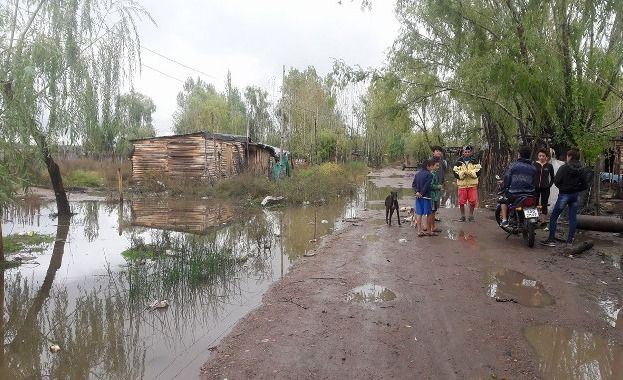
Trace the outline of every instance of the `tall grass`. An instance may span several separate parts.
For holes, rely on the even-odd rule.
[[[61,174],[63,178],[63,182],[66,187],[103,187],[116,189],[118,185],[118,169],[121,168],[121,173],[123,177],[124,186],[129,182],[131,175],[131,162],[127,160],[100,159],[102,160],[86,158],[80,159],[59,159],[56,161],[59,166]],[[46,168],[41,168],[36,179],[36,184],[43,187],[51,187],[50,179]]]
[[[275,181],[263,176],[255,176],[251,174],[243,174],[222,180],[216,183],[207,183],[191,180],[173,180],[163,177],[161,173],[154,173],[145,177],[147,178],[141,186],[133,188],[138,196],[164,192],[164,196],[170,196],[223,199],[243,204],[256,203],[267,195],[286,197],[288,203],[319,202],[335,197],[350,195],[362,181],[368,169],[365,163],[355,161],[344,164],[325,163],[320,165],[294,169],[291,177]],[[102,187],[116,189],[118,185],[117,171],[120,167],[126,190],[131,178],[131,164],[129,160],[122,161],[107,159],[100,160],[92,159],[61,159],[57,160],[66,187]],[[51,186],[47,171],[41,170],[38,180],[40,186]]]

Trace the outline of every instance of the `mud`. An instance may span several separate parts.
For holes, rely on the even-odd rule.
[[[366,206],[359,210],[357,223],[345,223],[321,241],[313,256],[297,261],[285,277],[264,294],[262,305],[239,322],[231,333],[206,354],[207,361],[201,369],[203,379],[385,379],[389,378],[406,379],[609,379],[620,378],[621,348],[623,337],[619,313],[623,292],[622,271],[595,248],[575,259],[554,255],[553,250],[543,247],[528,248],[520,236],[508,236],[492,221],[492,210],[478,208],[474,224],[457,222],[458,209],[441,208],[439,227],[444,230],[439,236],[419,238],[408,224],[387,226],[377,223],[383,217],[384,209]],[[501,268],[523,274],[526,287],[533,288],[539,283],[555,302],[535,307],[517,302],[498,302],[488,294],[485,278]],[[372,179],[385,195],[391,189],[402,188],[400,206],[410,206],[410,173],[398,169],[372,173]],[[354,302],[348,297],[361,285],[379,285],[395,294],[395,298],[380,302]],[[600,351],[584,355],[553,356],[559,341],[566,353],[583,338],[598,342]],[[600,249],[621,246],[621,239],[613,235],[600,235]],[[549,370],[559,360],[567,360],[565,370]],[[591,233],[584,232],[577,237],[580,241],[590,239]],[[538,230],[537,239],[544,239],[547,233]],[[378,241],[361,237],[379,235]],[[564,340],[557,337],[558,331],[564,332]]]

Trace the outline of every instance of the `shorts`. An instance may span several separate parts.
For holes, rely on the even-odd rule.
[[[417,198],[415,201],[415,211],[416,215],[428,215],[432,213],[432,200],[423,198]]]
[[[476,207],[478,200],[478,194],[477,187],[468,187],[464,188],[458,188],[458,206],[462,206],[468,203],[472,207]]]

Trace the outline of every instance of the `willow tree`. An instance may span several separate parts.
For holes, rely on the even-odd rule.
[[[249,135],[252,140],[275,145],[279,145],[279,133],[274,128],[274,124],[271,115],[272,103],[271,105],[267,91],[257,86],[249,86],[245,88],[244,96],[249,122]]]
[[[208,83],[199,78],[195,79],[191,77],[184,82],[182,90],[177,96],[177,102],[178,108],[173,115],[175,133],[180,134],[191,133],[203,131],[218,133],[234,133],[241,134],[242,130],[232,130],[232,120],[227,96],[218,92],[213,84]],[[241,124],[246,126],[246,121]]]
[[[366,153],[373,164],[378,165],[383,162],[383,158],[386,154],[390,161],[401,160],[406,152],[405,145],[412,131],[412,121],[407,105],[402,102],[398,78],[390,73],[382,76],[377,76],[372,79],[366,95],[363,99],[366,117],[365,128]]]
[[[452,0],[398,0],[397,11],[402,27],[392,53],[392,67],[411,90],[404,93],[414,101],[445,92],[449,93],[484,131],[490,146],[496,144],[506,149],[519,142],[528,142],[545,136],[563,145],[579,145],[590,160],[607,145],[607,140],[621,128],[623,115],[607,113],[608,105],[619,103],[623,94],[619,91],[623,53],[623,2],[616,0],[492,1],[484,0],[466,1]]]
[[[151,98],[143,94],[133,91],[119,96],[117,100],[114,121],[117,130],[115,142],[115,152],[122,155],[126,155],[130,153],[132,146],[128,140],[133,139],[137,139],[148,138],[156,136],[152,115],[156,110],[156,106]]]
[[[302,71],[292,67],[285,77],[282,90],[282,98],[277,105],[277,116],[284,125],[283,131],[287,150],[300,157],[306,157],[315,162],[321,158],[319,152],[336,151],[345,138],[346,130],[344,119],[337,107],[337,87],[329,75],[325,78],[318,75],[314,67],[310,67]]]
[[[151,17],[137,2],[130,0],[104,1],[94,0],[8,0],[0,3],[0,72],[1,90],[0,111],[1,135],[5,141],[18,146],[36,145],[40,158],[46,166],[55,193],[58,214],[71,214],[59,167],[52,157],[53,146],[58,143],[71,144],[79,143],[90,132],[108,123],[120,88],[131,78],[139,57],[139,42],[135,21],[140,17]],[[17,159],[31,160],[31,156]]]

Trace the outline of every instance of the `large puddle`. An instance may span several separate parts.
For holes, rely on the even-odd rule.
[[[500,302],[515,302],[525,306],[540,307],[550,305],[554,303],[553,297],[546,291],[541,283],[519,272],[506,269],[496,271],[492,272],[487,275],[487,292],[489,296]]]
[[[316,239],[339,227],[342,219],[356,217],[357,211],[365,207],[365,191],[361,191],[355,199],[315,207],[246,211],[237,210],[227,205],[215,205],[202,201],[156,200],[128,202],[123,205],[92,201],[70,204],[76,215],[69,219],[52,217],[56,210],[55,203],[25,205],[5,210],[2,227],[4,236],[19,233],[49,234],[55,239],[40,253],[26,253],[36,258],[16,268],[5,270],[2,279],[0,300],[4,313],[0,326],[4,347],[0,352],[0,379],[52,378],[185,379],[198,376],[200,366],[209,356],[209,349],[228,333],[241,317],[259,305],[262,295],[271,284],[286,273],[291,262],[315,246]],[[164,300],[169,307],[150,307],[154,302]]]
[[[623,346],[599,336],[589,333],[561,327],[543,325],[524,328],[524,335],[539,357],[540,361],[540,369],[544,379],[587,380],[618,380],[623,379]]]

